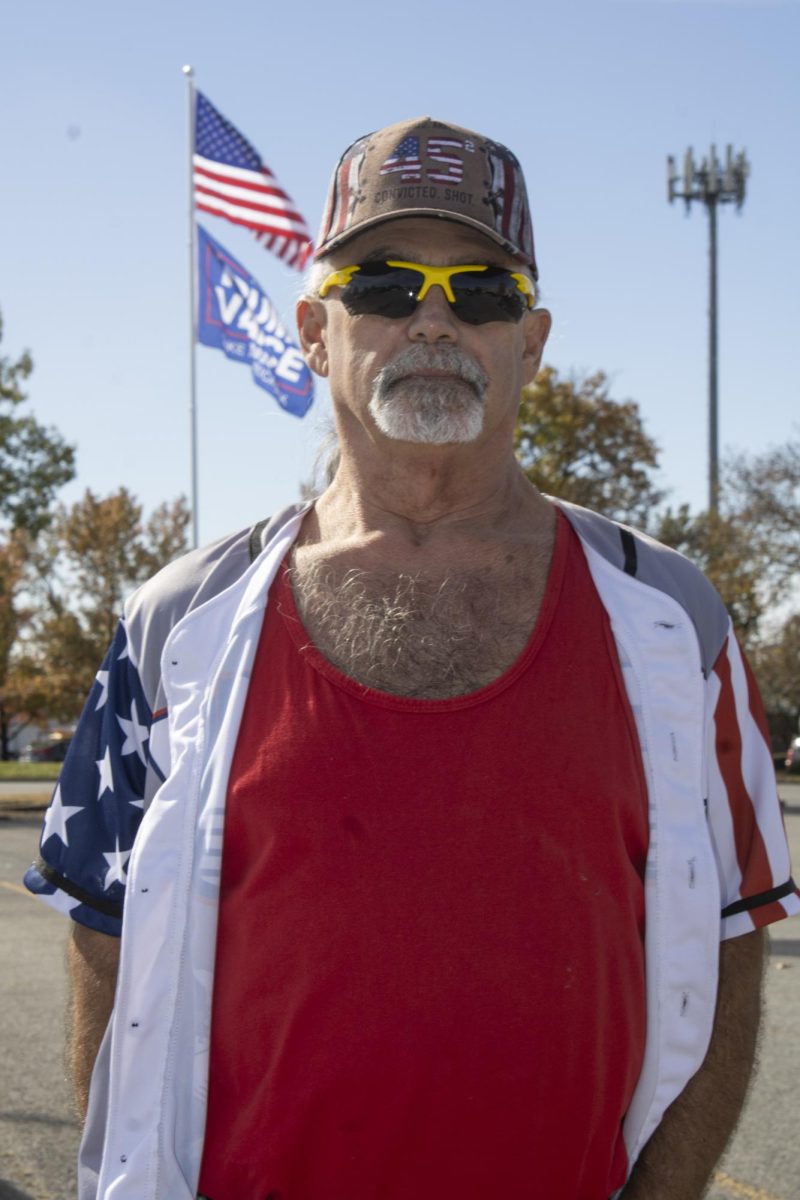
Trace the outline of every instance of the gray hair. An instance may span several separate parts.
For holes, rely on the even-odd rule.
[[[305,299],[310,300],[319,298],[319,290],[328,274],[335,269],[328,258],[317,261],[310,261],[305,270],[300,285],[298,299]]]

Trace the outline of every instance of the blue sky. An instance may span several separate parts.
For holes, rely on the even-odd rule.
[[[0,300],[5,326],[2,354],[32,350],[31,409],[77,445],[79,478],[62,495],[71,501],[87,486],[102,495],[124,484],[149,507],[189,489],[188,374],[187,144],[184,63],[193,64],[198,85],[256,146],[316,230],[330,171],[353,138],[392,121],[429,112],[510,144],[522,162],[529,184],[544,297],[555,318],[546,359],[564,373],[606,370],[615,399],[635,399],[662,452],[662,481],[673,501],[702,507],[706,497],[707,305],[707,226],[704,211],[666,203],[666,155],[730,144],[747,151],[752,167],[745,210],[720,213],[720,419],[722,448],[761,450],[800,433],[796,353],[800,338],[799,239],[800,3],[660,0],[547,4],[518,0],[499,5],[408,0],[395,6],[345,0],[336,5],[281,6],[246,0],[226,8],[209,0],[140,0],[135,6],[96,0],[29,0],[5,10],[0,78],[2,183],[0,190]],[[284,414],[251,381],[247,369],[204,347],[197,347],[201,538],[206,541],[267,514],[294,498],[310,469],[329,408],[323,389],[303,422]],[[209,216],[206,227],[260,281],[290,323],[299,279],[240,229]]]

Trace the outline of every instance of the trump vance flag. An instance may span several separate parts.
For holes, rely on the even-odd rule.
[[[195,105],[195,130],[193,164],[194,197],[197,208],[248,228],[258,240],[290,266],[301,270],[313,248],[311,236],[303,217],[270,170],[261,160],[256,150],[228,120],[220,114],[202,93],[197,90]]]
[[[283,325],[276,309],[256,280],[218,243],[198,224],[198,292],[197,339],[202,343],[222,350],[228,358],[250,364],[254,381],[271,394],[284,410],[300,417],[305,415],[313,401],[313,379],[299,349]]]

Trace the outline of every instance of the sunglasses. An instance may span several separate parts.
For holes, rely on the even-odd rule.
[[[375,315],[395,319],[409,317],[434,285],[441,287],[457,318],[473,326],[495,321],[516,322],[535,304],[535,291],[528,276],[499,267],[475,264],[441,267],[406,261],[391,260],[369,262],[345,267],[328,275],[318,291],[323,299],[334,286],[342,288],[340,298],[350,315]]]

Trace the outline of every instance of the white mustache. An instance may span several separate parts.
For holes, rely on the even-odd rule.
[[[481,398],[488,385],[488,376],[466,353],[455,347],[434,347],[420,344],[407,348],[377,374],[375,384],[377,390],[384,391],[401,380],[420,371],[431,370],[440,371],[459,378],[471,386]]]

